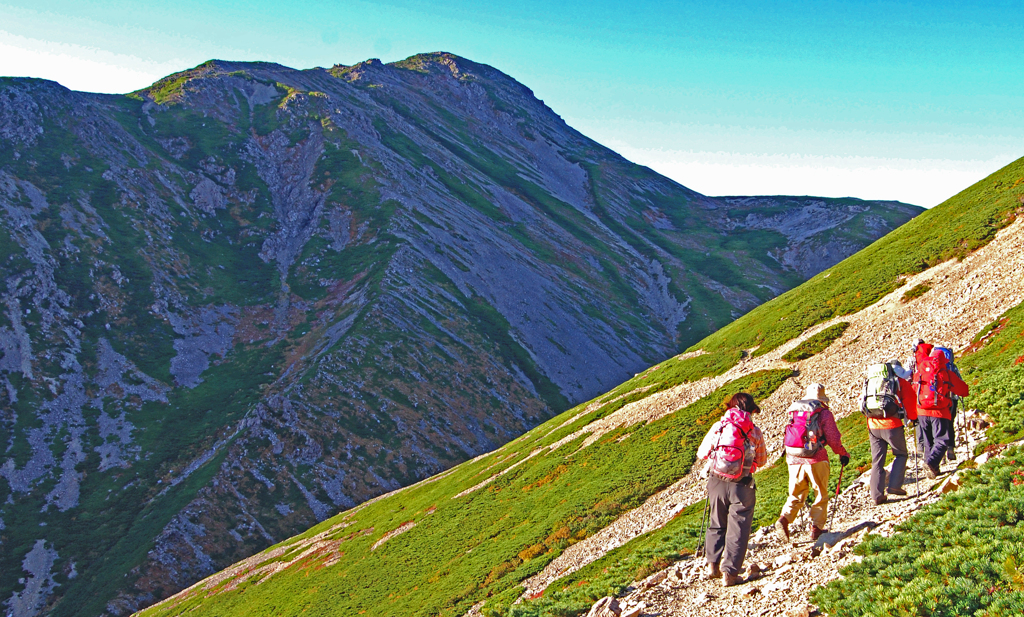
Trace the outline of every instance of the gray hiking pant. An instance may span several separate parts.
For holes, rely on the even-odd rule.
[[[735,575],[741,572],[749,541],[756,498],[756,486],[752,477],[739,482],[731,482],[720,479],[713,474],[708,481],[708,496],[710,508],[710,520],[705,538],[707,563],[719,563],[722,572]]]
[[[942,418],[927,416],[919,416],[919,425],[926,465],[938,468],[942,462],[947,451],[953,449],[952,434],[952,423]]]
[[[872,464],[870,479],[870,492],[872,500],[876,500],[885,495],[886,487],[897,489],[902,487],[905,477],[908,455],[904,426],[893,429],[869,429],[869,436]],[[893,451],[894,459],[891,472],[888,477],[887,487],[883,484],[883,474],[887,452],[890,445]]]

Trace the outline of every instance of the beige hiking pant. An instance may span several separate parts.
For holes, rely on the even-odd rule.
[[[811,486],[815,488],[816,496],[815,500],[810,506],[810,518],[813,524],[820,529],[824,529],[827,521],[827,504],[829,496],[828,484],[830,473],[830,465],[828,460],[811,464],[789,465],[789,496],[780,516],[790,523],[794,521],[800,509],[805,502]]]

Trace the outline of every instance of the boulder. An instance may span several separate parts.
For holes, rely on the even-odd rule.
[[[638,589],[648,589],[666,580],[668,574],[668,570],[662,570],[646,578],[638,587]]]
[[[596,602],[588,613],[586,617],[621,617],[622,610],[617,599],[609,596],[601,599]]]
[[[942,494],[956,492],[962,485],[958,474],[953,474],[947,478],[940,484],[939,491]]]

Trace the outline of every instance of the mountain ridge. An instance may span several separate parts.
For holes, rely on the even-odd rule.
[[[461,464],[438,477],[330,519],[141,613],[145,615],[241,614],[267,605],[284,614],[366,610],[383,615],[434,614],[539,617],[584,615],[603,596],[631,598],[630,610],[646,610],[635,601],[645,598],[684,615],[688,604],[674,604],[674,595],[703,604],[705,614],[725,609],[714,597],[696,595],[708,585],[689,588],[674,563],[689,558],[699,534],[703,502],[694,453],[708,426],[724,412],[724,403],[737,388],[750,391],[762,405],[761,425],[776,457],[759,475],[755,525],[771,528],[787,495],[787,470],[780,452],[786,407],[810,380],[826,382],[852,462],[841,488],[850,488],[870,462],[867,432],[856,405],[862,369],[872,361],[906,355],[918,335],[958,348],[958,362],[972,388],[971,417],[996,424],[967,457],[961,443],[961,460],[1021,437],[1024,417],[1020,393],[1023,382],[1022,290],[1013,276],[1022,267],[1024,166],[1023,158],[989,176],[844,261],[707,337],[691,350],[639,374],[617,388],[560,415],[489,454]],[[858,602],[871,595],[891,609],[906,605],[908,594],[927,593],[933,605],[956,606],[964,588],[927,572],[935,553],[925,551],[912,566],[928,591],[905,584],[903,576],[859,590]],[[1015,573],[950,560],[956,576],[982,577],[970,590],[971,602],[1007,607],[1017,592],[1009,583]],[[807,608],[807,586],[803,580],[789,597],[786,586],[763,589],[776,601],[747,598],[749,587],[720,594],[725,604],[739,602],[771,615]],[[803,359],[789,362],[787,353],[831,326],[846,323],[844,331]],[[906,540],[881,543],[872,535],[864,543],[876,551],[924,542],[913,527],[895,528]],[[939,500],[943,508],[958,508],[961,519],[978,510],[952,496]],[[942,537],[953,557],[970,536]],[[1004,500],[1020,500],[1020,482],[1008,482]],[[1007,478],[1024,473],[1017,459],[1005,462]],[[844,597],[833,588],[816,596],[837,604]],[[821,553],[804,551],[792,559],[813,560]],[[543,574],[538,586],[522,588],[532,576]],[[951,488],[922,485],[922,490],[956,491],[956,481]],[[841,559],[845,554],[838,550],[821,559]],[[886,561],[883,553],[871,566],[877,570]]]
[[[752,206],[727,206],[633,164],[570,128],[526,87],[486,65],[436,54],[412,57],[396,66],[376,63],[302,71],[267,63],[205,63],[129,96],[82,94],[40,80],[0,79],[0,177],[0,258],[8,286],[0,319],[0,383],[10,435],[3,464],[0,596],[11,598],[23,588],[18,575],[28,554],[48,565],[39,606],[54,615],[129,612],[345,508],[490,450],[585,396],[612,386],[805,278],[779,260],[795,244],[779,231],[744,226]],[[862,245],[870,234],[895,227],[921,210],[904,204],[821,199],[818,206],[842,220],[840,236]],[[830,263],[811,250],[804,263]]]

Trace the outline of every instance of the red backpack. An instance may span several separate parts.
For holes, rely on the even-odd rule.
[[[785,430],[784,443],[787,455],[802,458],[812,458],[825,446],[826,440],[820,417],[825,406],[820,400],[802,400],[794,402],[787,411],[793,415]]]
[[[917,395],[917,404],[920,409],[935,410],[949,409],[953,405],[951,377],[948,366],[948,361],[945,356],[936,357],[928,356],[918,362],[914,383]]]
[[[711,464],[711,471],[717,476],[725,480],[735,482],[751,475],[755,454],[753,441],[749,438],[749,433],[743,430],[738,424],[723,417],[720,423],[720,430],[717,442],[709,457]]]

